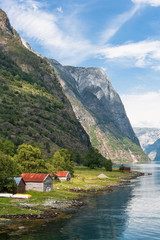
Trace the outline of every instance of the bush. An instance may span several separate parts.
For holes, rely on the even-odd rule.
[[[106,161],[104,163],[104,167],[106,171],[112,171],[112,161],[110,159],[106,159]]]
[[[0,151],[0,191],[12,191],[15,187],[15,183],[13,179],[13,177],[19,175],[19,166],[15,160],[10,156]]]
[[[4,179],[0,179],[0,191],[3,192],[8,192],[12,193],[17,187],[16,183],[14,179],[10,177]]]

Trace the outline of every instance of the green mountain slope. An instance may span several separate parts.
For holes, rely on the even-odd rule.
[[[71,106],[67,98],[64,94],[54,71],[47,62],[47,61],[37,56],[24,47],[19,36],[11,26],[5,13],[0,9],[0,137],[12,139],[17,145],[23,142],[35,141],[42,147],[45,153],[52,154],[60,147],[64,147],[77,150],[82,153],[87,151],[90,144],[89,138],[81,125],[76,118]]]

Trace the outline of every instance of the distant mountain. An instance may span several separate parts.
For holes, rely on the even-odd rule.
[[[134,128],[134,130],[136,134],[139,139],[141,145],[146,154],[148,154],[148,155],[152,161],[153,160],[160,161],[160,129],[156,128]]]
[[[38,56],[24,46],[20,37],[12,27],[6,14],[0,9],[0,138],[8,138],[14,141],[14,143],[18,145],[24,142],[29,142],[33,141],[40,145],[46,154],[51,155],[59,148],[64,147],[74,149],[82,153],[86,153],[90,145],[89,137],[77,119],[74,113],[71,105],[64,93],[53,68],[46,60]]]
[[[149,161],[149,159],[145,153],[142,150],[139,144],[139,141],[134,132],[128,119],[123,105],[119,96],[113,87],[108,77],[105,72],[101,69],[95,68],[88,68],[67,66],[63,66],[55,60],[49,58],[49,61],[54,68],[58,76],[59,76],[59,80],[63,88],[66,95],[70,101],[77,118],[81,123],[84,128],[90,137],[93,146],[97,147],[99,150],[105,157],[113,159],[116,162],[138,162]]]

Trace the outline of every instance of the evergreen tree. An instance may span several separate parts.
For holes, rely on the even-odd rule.
[[[106,159],[104,162],[104,167],[106,171],[112,171],[112,161],[110,159]]]
[[[78,164],[82,164],[84,160],[82,155],[80,154],[78,154],[80,153],[75,150],[71,150],[73,151],[70,151],[71,155],[71,161]]]
[[[96,148],[92,147],[91,146],[88,152],[85,157],[85,160],[84,165],[87,166],[92,169],[97,168],[99,168],[103,166],[104,157],[102,156]]]

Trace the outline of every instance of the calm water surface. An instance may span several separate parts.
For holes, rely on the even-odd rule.
[[[141,239],[145,240],[160,239],[160,163],[150,163],[152,164],[135,165],[131,168],[135,170],[152,173],[152,175],[141,177],[135,180],[133,180],[131,186],[119,187],[115,192],[93,197],[88,199],[88,205],[80,209],[72,218],[54,222],[50,222],[32,231],[27,232],[20,236],[16,236],[8,234],[0,235],[0,239],[15,240],[15,239],[24,240],[73,240],[74,236],[83,240],[107,240],[111,239],[122,240],[137,240]]]

